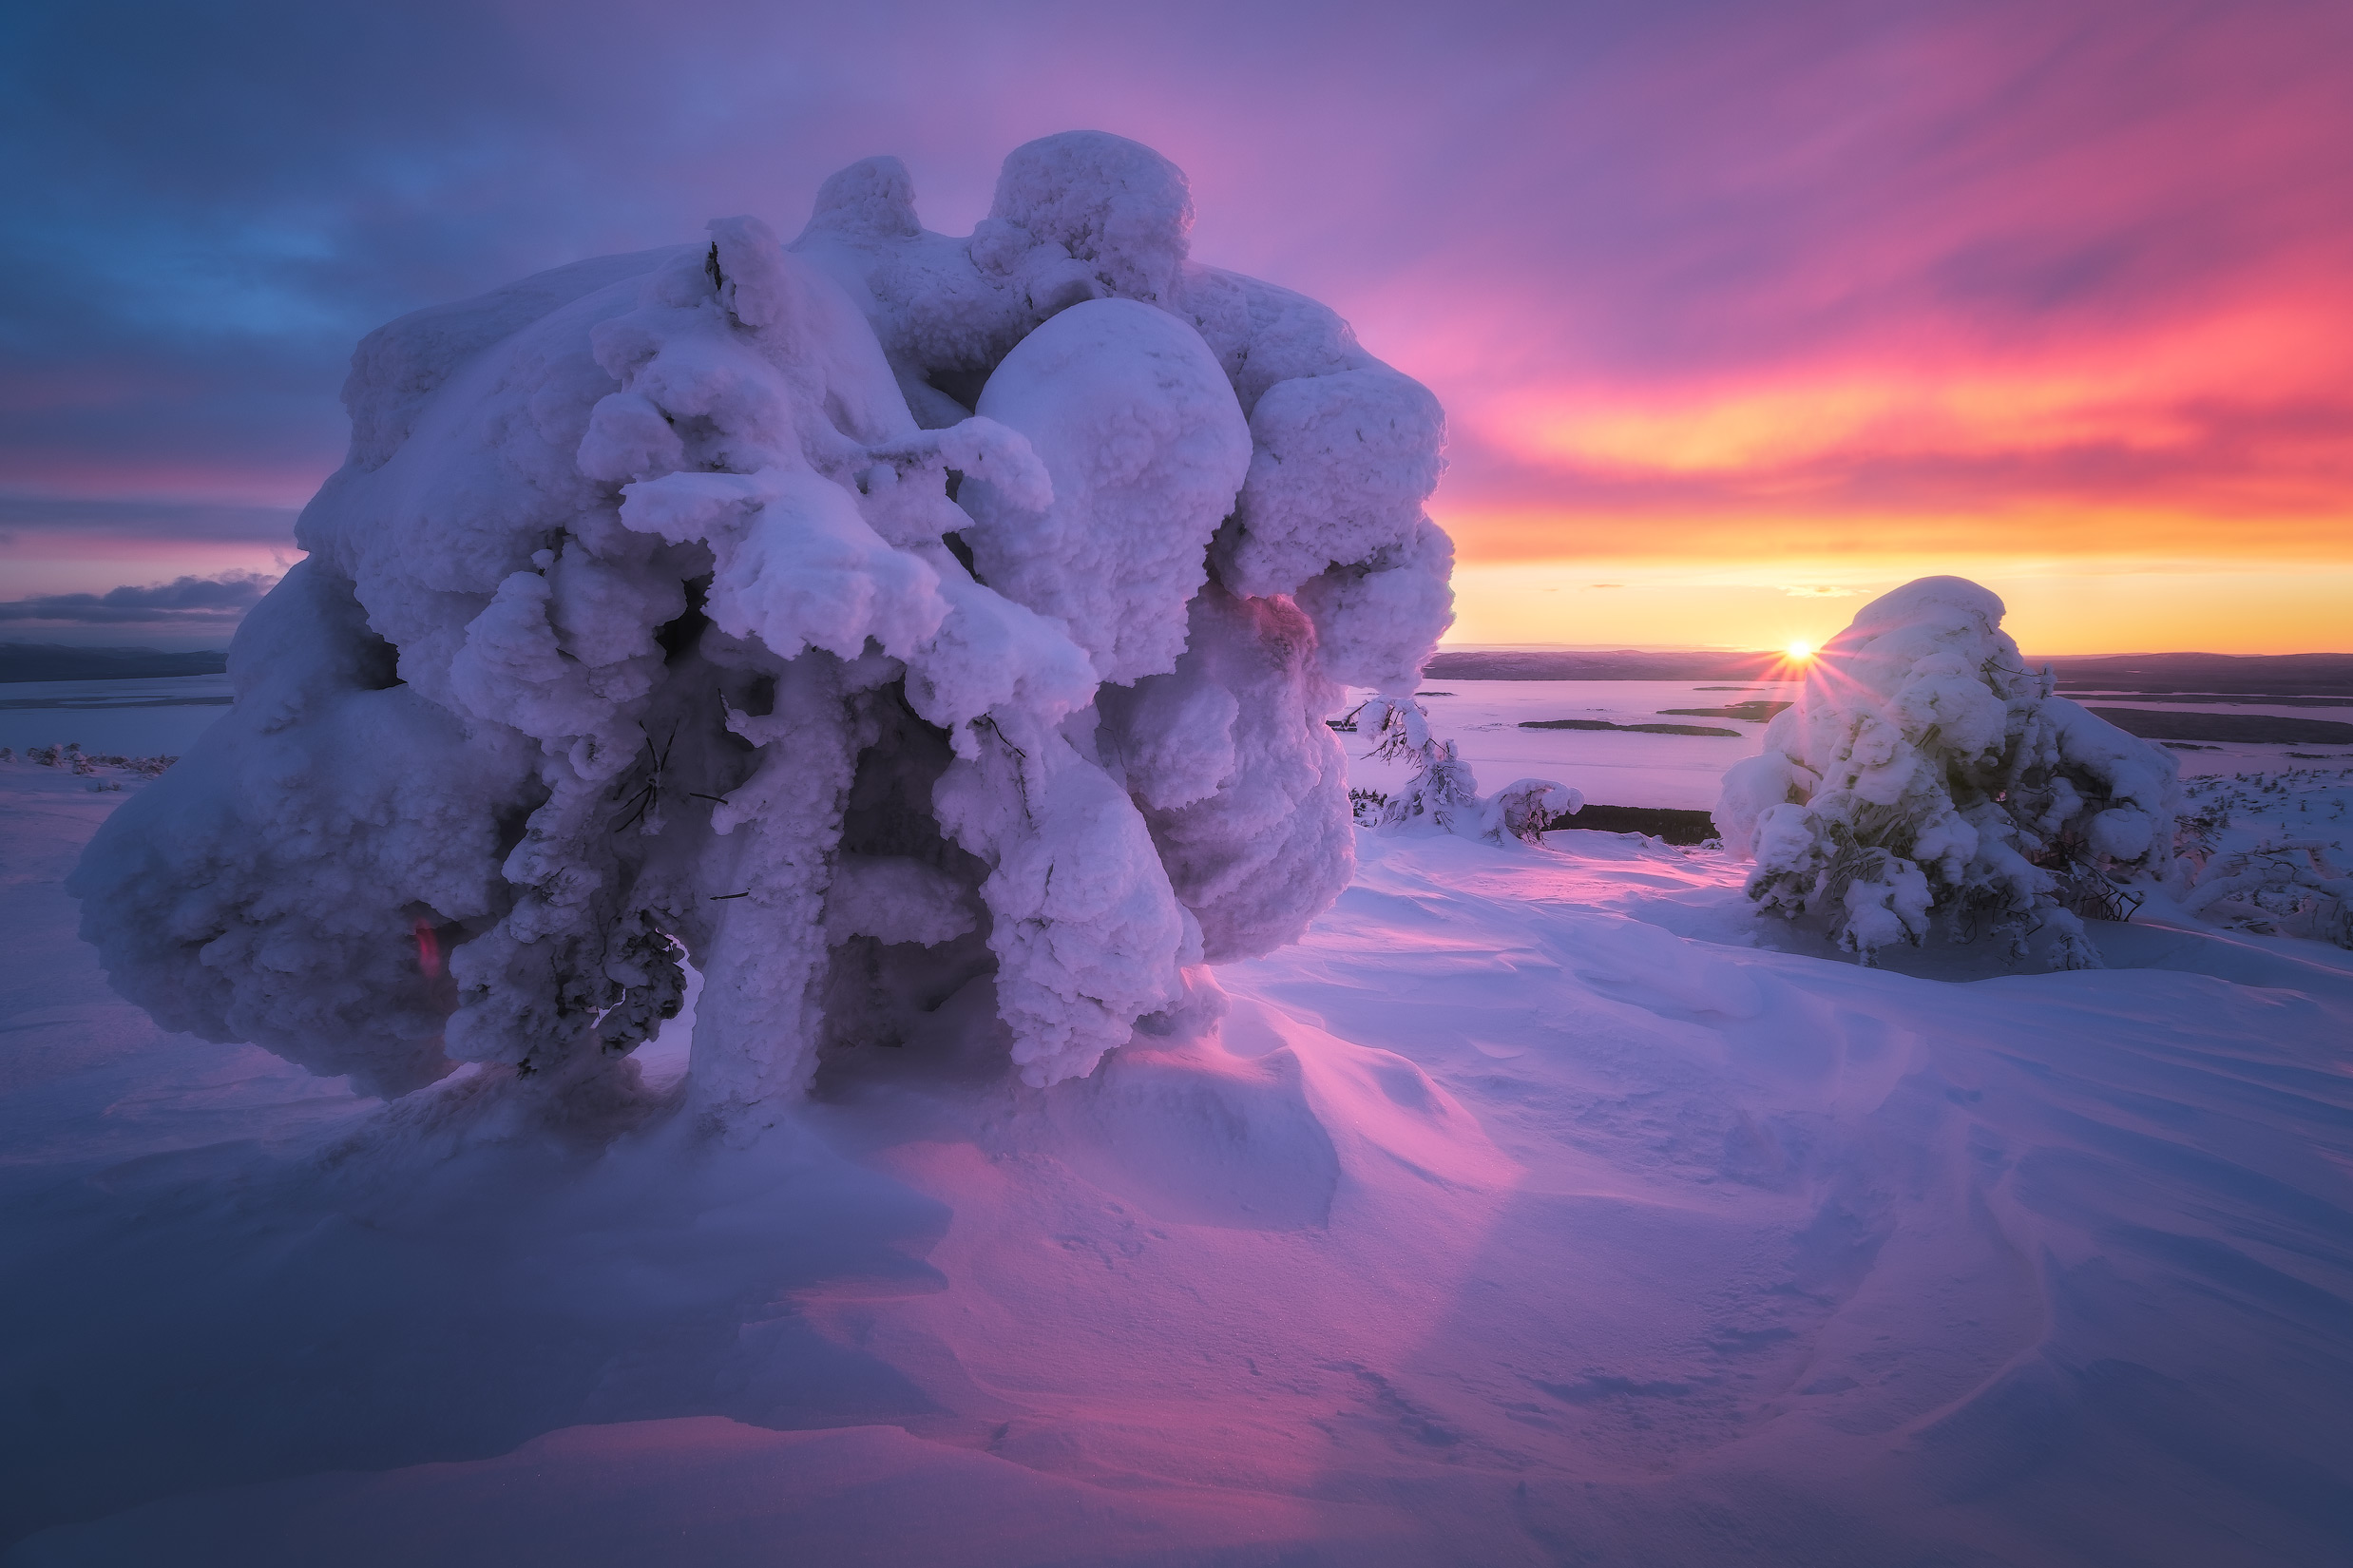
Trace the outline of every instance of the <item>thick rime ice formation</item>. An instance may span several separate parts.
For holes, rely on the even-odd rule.
[[[1729,771],[1714,818],[1730,850],[1754,859],[1749,895],[1793,918],[1812,908],[1824,913],[1841,945],[1867,959],[1877,947],[1923,939],[1933,910],[2004,932],[2019,955],[2037,922],[2055,930],[2056,961],[2071,968],[2098,963],[2078,918],[2058,904],[2065,878],[2167,870],[2180,800],[2175,758],[2053,694],[2048,675],[2027,671],[2015,641],[1999,628],[2005,607],[1989,590],[1956,577],[1920,579],[1873,601],[1816,657],[1796,702],[1771,721],[1762,753]]]
[[[300,521],[307,560],[250,616],[230,656],[238,704],[177,770],[106,823],[72,883],[115,984],[169,1027],[255,1043],[386,1096],[417,1088],[464,1060],[564,1075],[632,1049],[679,1007],[683,959],[700,969],[691,1093],[720,1113],[799,1092],[826,1043],[885,1042],[965,987],[988,986],[1026,1080],[1083,1075],[1143,1019],[1185,1001],[1187,966],[1256,954],[1294,938],[1349,879],[1353,856],[1343,755],[1322,720],[1342,682],[1406,693],[1450,616],[1450,545],[1422,510],[1440,471],[1441,411],[1426,390],[1367,354],[1328,308],[1187,258],[1192,202],[1181,172],[1136,143],[1077,132],[1028,143],[1007,159],[989,218],[961,240],[922,230],[904,166],[873,158],[832,177],[793,246],[749,217],[714,221],[707,243],[579,263],[391,324],[361,344],[347,391],[354,447]]]

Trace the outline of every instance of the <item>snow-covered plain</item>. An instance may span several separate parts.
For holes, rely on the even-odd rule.
[[[2341,1563],[2353,1534],[2353,955],[2318,944],[2210,929],[2161,909],[2094,929],[2111,968],[2038,975],[1964,950],[1933,978],[1861,967],[1747,904],[1738,863],[1619,835],[1559,832],[1540,851],[1438,836],[1360,834],[1357,878],[1300,946],[1218,970],[1232,1010],[1206,1039],[1138,1042],[1083,1080],[1028,1088],[968,1019],[894,1049],[829,1049],[811,1100],[749,1145],[708,1144],[643,1108],[559,1136],[508,1123],[472,1067],[390,1108],[258,1050],[164,1034],[108,991],[59,883],[102,817],[140,790],[0,763],[0,923],[10,1048],[0,1058],[0,1391],[10,1564]],[[2306,772],[2286,792],[2247,797],[2238,838],[2319,820],[2343,842],[2353,775]],[[1749,741],[1568,732],[1569,740],[1752,750]],[[658,1080],[681,1065],[678,1023],[643,1053]],[[1627,796],[1565,758],[1556,774],[1598,799]]]

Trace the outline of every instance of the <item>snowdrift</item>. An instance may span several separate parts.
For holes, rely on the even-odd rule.
[[[990,217],[964,239],[923,231],[903,165],[870,159],[832,177],[791,247],[751,217],[715,220],[706,243],[582,262],[388,325],[360,345],[348,387],[352,452],[300,519],[306,560],[249,616],[230,655],[237,705],[163,783],[106,823],[72,883],[114,985],[169,1028],[253,1043],[386,1097],[479,1061],[568,1085],[613,1067],[679,1011],[689,959],[701,977],[690,1094],[705,1117],[736,1119],[800,1094],[825,1043],[890,1044],[956,995],[985,991],[1029,1082],[1082,1076],[1144,1020],[1191,1006],[1188,969],[1290,942],[1347,882],[1352,856],[1344,758],[1321,720],[1340,681],[1406,692],[1450,615],[1450,545],[1421,509],[1440,472],[1441,411],[1425,390],[1365,354],[1333,313],[1293,294],[1190,260],[1191,200],[1181,172],[1144,146],[1080,132],[1031,143],[1007,158]]]

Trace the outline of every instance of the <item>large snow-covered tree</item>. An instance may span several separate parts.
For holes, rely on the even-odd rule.
[[[249,618],[230,655],[237,704],[176,770],[107,822],[71,885],[116,985],[169,1027],[256,1043],[389,1097],[474,1061],[568,1080],[625,1055],[679,1008],[682,956],[701,971],[689,1083],[701,1109],[723,1118],[799,1093],[827,1042],[887,1040],[960,990],[986,985],[1030,1082],[1078,1076],[1187,993],[1186,969],[1292,940],[1351,874],[1345,760],[1322,719],[1344,682],[1406,695],[1450,615],[1450,545],[1422,509],[1440,471],[1440,408],[1312,300],[1190,259],[1191,201],[1182,173],[1148,148],[1106,134],[1069,133],[1012,153],[988,217],[966,239],[923,230],[904,166],[873,158],[833,176],[792,245],[750,217],[717,220],[696,244],[582,262],[392,323],[361,343],[347,390],[353,449],[300,519],[304,560]]]
[[[2169,863],[2180,800],[2177,760],[2054,693],[2047,674],[2029,669],[2001,623],[2005,606],[1991,591],[1959,577],[1927,577],[1874,599],[1812,660],[1797,699],[1767,728],[1764,751],[1729,770],[1714,816],[1729,850],[1755,860],[1747,889],[1762,906],[1790,916],[1820,916],[1842,946],[1865,958],[1896,942],[1920,943],[1937,911],[2001,934],[2021,954],[2034,929],[2048,931],[2056,962],[2077,967],[2099,962],[2078,917],[2061,905],[2062,880],[2072,875],[2162,874]]]

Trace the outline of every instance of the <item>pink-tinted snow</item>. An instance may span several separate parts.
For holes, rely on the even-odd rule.
[[[14,1564],[198,1563],[2328,1563],[2344,1541],[2352,1469],[2337,1438],[2353,1394],[2353,966],[2333,947],[2171,924],[2098,931],[2112,969],[2020,975],[1971,957],[1941,980],[1837,963],[1745,904],[1736,863],[1616,835],[1558,832],[1539,851],[1438,836],[1364,835],[1359,877],[1298,947],[1218,971],[1232,1006],[1206,1038],[1140,1039],[1087,1079],[1030,1089],[964,1019],[896,1049],[830,1050],[813,1101],[748,1147],[697,1144],[681,1122],[585,1107],[564,1137],[517,1124],[464,1073],[388,1109],[258,1051],[163,1035],[106,991],[57,881],[113,802],[60,769],[0,765],[9,1051],[0,1069],[0,1254],[11,1303],[0,1357]]]

